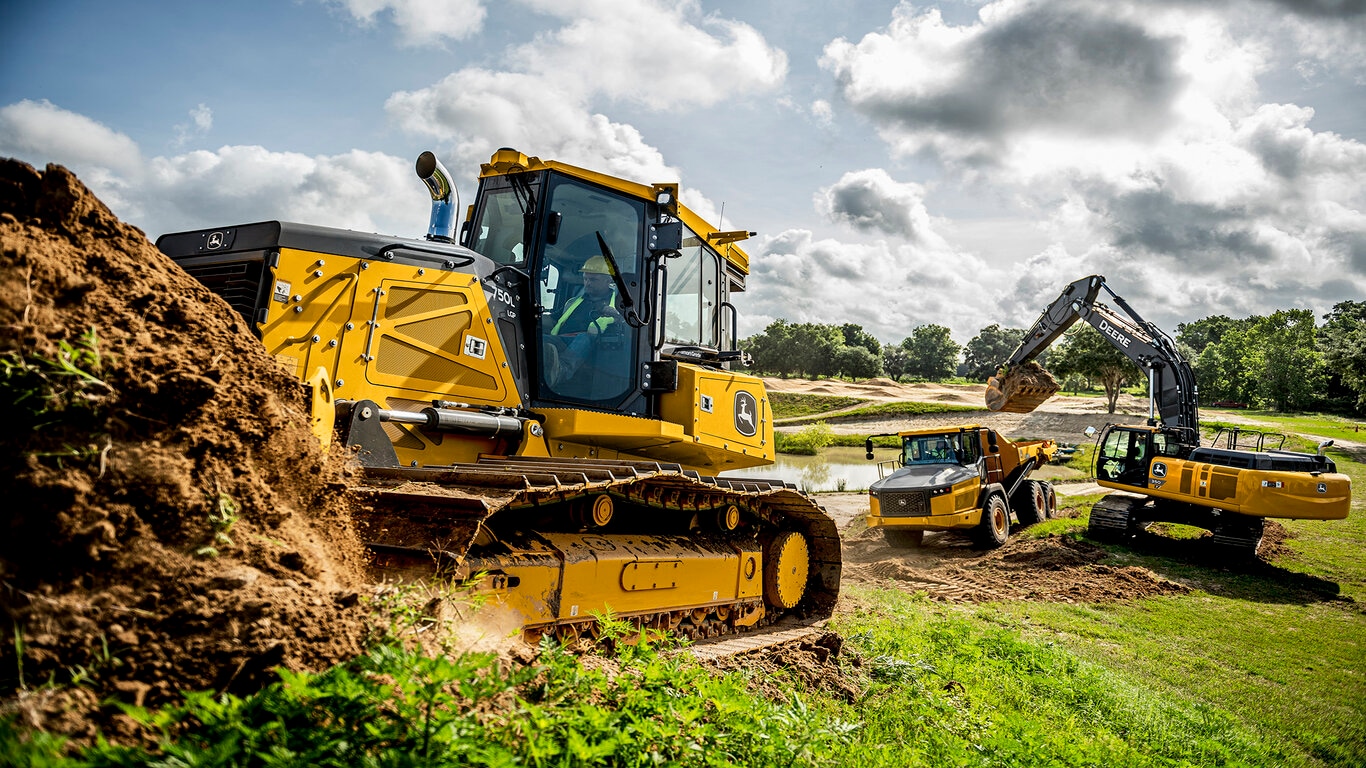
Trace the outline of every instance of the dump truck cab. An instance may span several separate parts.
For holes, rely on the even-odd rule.
[[[919,546],[925,531],[967,531],[984,547],[998,547],[1008,539],[1012,511],[1022,527],[1052,516],[1057,507],[1051,485],[1027,479],[1037,467],[1049,461],[1058,447],[1050,440],[1011,442],[991,429],[974,424],[899,432],[900,456],[879,464],[881,479],[870,487],[869,528],[882,528],[887,541],[895,546]],[[867,438],[867,457],[873,458],[872,442],[877,435]]]

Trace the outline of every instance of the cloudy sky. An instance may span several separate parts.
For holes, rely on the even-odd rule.
[[[69,166],[123,218],[154,237],[165,232],[275,218],[399,234],[425,234],[430,200],[411,168],[421,150],[437,151],[470,201],[478,164],[500,145],[648,182],[681,181],[686,202],[724,227],[752,229],[750,290],[738,298],[743,336],[776,319],[862,325],[884,341],[899,341],[922,323],[946,324],[961,344],[992,322],[1024,327],[1071,280],[1096,272],[1149,319],[1166,328],[1218,312],[1240,317],[1298,306],[1324,313],[1337,301],[1366,298],[1366,0],[1040,0],[802,3],[780,0],[257,0],[163,2],[26,0],[0,4],[0,156]]]

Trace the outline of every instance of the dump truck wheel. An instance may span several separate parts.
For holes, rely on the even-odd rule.
[[[924,531],[893,528],[883,528],[884,537],[887,543],[894,548],[907,549],[920,547],[923,541]]]
[[[974,537],[978,545],[984,548],[993,549],[1004,545],[1008,538],[1010,527],[1010,510],[1003,496],[994,494],[989,497],[984,505],[981,521],[974,531]]]
[[[1047,496],[1043,483],[1036,481],[1028,480],[1016,492],[1011,504],[1021,528],[1042,522],[1048,517],[1047,510]]]
[[[1053,519],[1059,516],[1058,512],[1056,492],[1050,482],[1042,482],[1044,488],[1046,501],[1046,518]]]
[[[764,572],[764,594],[769,603],[780,608],[789,609],[795,607],[804,595],[810,570],[809,550],[806,538],[797,532],[787,531],[778,535],[767,548]]]

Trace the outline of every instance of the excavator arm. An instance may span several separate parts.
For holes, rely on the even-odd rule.
[[[1192,367],[1178,351],[1172,339],[1156,326],[1142,318],[1125,300],[1110,289],[1102,275],[1092,275],[1069,284],[1041,314],[1017,348],[1001,366],[1001,371],[988,381],[987,404],[993,410],[1024,413],[1032,411],[1059,388],[1050,378],[1027,380],[1027,365],[1079,320],[1084,320],[1097,329],[1103,337],[1148,374],[1150,399],[1149,421],[1154,424],[1159,415],[1165,428],[1188,431],[1192,440],[1198,433],[1198,392]],[[1102,290],[1112,298],[1119,311],[1097,300]]]

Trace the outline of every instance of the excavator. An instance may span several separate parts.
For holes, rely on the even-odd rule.
[[[1239,430],[1221,430],[1209,446],[1203,446],[1198,414],[1198,390],[1194,372],[1169,336],[1146,320],[1108,286],[1103,276],[1093,275],[1071,282],[1043,312],[986,387],[986,404],[993,411],[1029,413],[1058,391],[1057,383],[1034,359],[1080,319],[1096,328],[1106,340],[1148,374],[1149,412],[1146,425],[1106,425],[1098,436],[1093,470],[1099,486],[1116,491],[1102,498],[1091,510],[1087,534],[1099,540],[1127,539],[1153,522],[1172,522],[1211,530],[1214,546],[1235,559],[1256,556],[1266,518],[1330,520],[1347,518],[1351,502],[1350,481],[1323,452],[1333,441],[1325,441],[1314,454],[1266,448],[1265,435],[1258,432],[1252,450],[1238,447]],[[1102,290],[1111,297],[1119,311],[1097,300]]]
[[[738,243],[754,233],[718,230],[678,201],[678,183],[646,185],[503,148],[482,165],[476,195],[457,231],[458,196],[448,172],[432,152],[421,153],[415,169],[433,199],[426,237],[406,238],[278,221],[169,233],[156,240],[160,250],[239,311],[275,360],[304,385],[312,402],[312,430],[327,450],[344,450],[358,469],[348,497],[379,577],[409,580],[452,579],[475,585],[487,610],[504,611],[529,643],[548,635],[567,643],[597,638],[603,615],[694,640],[747,631],[751,639],[829,616],[838,594],[842,553],[834,520],[808,496],[784,481],[722,478],[724,470],[772,464],[775,454],[772,407],[761,380],[729,369],[740,360],[732,295],[744,290],[750,263]],[[603,315],[591,321],[565,322],[588,302]]]

